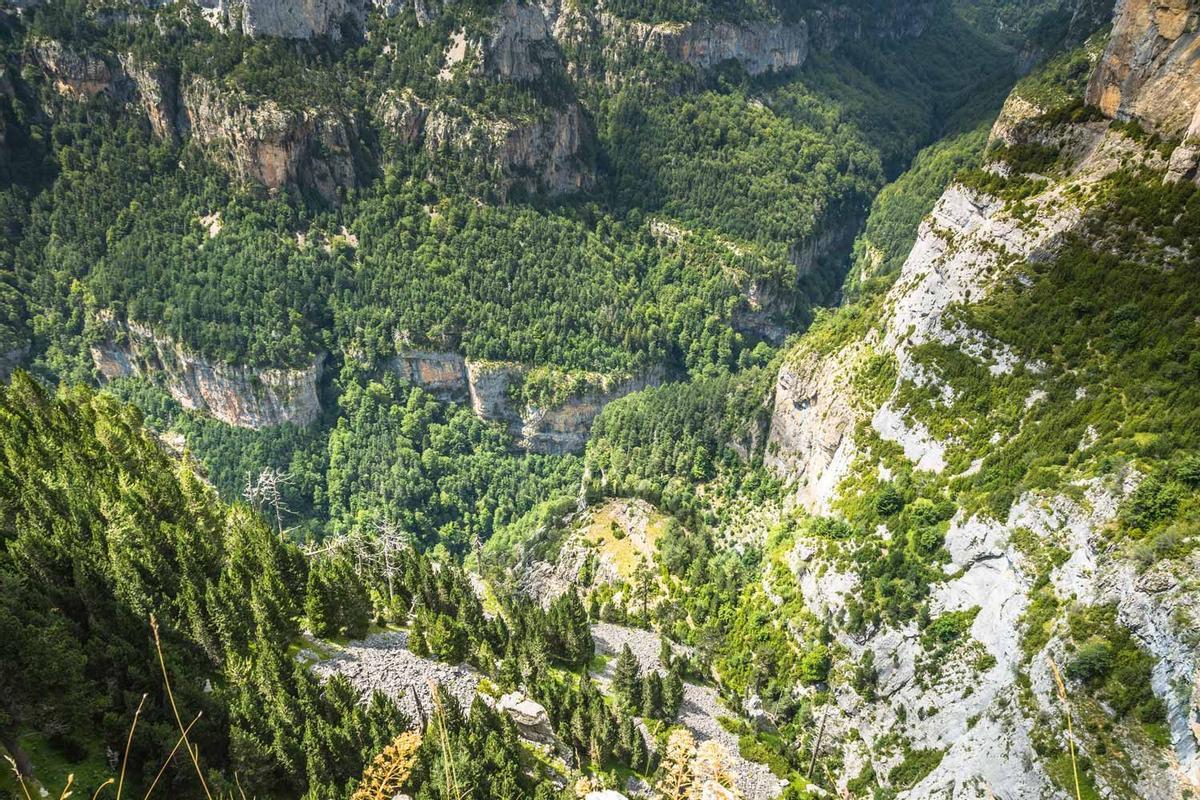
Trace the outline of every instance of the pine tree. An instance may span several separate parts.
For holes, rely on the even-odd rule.
[[[630,720],[632,737],[631,735],[628,761],[628,765],[636,771],[645,773],[649,770],[650,764],[649,751],[639,729]]]
[[[414,621],[410,628],[408,638],[408,646],[412,653],[423,658],[428,657],[430,652],[426,639],[425,623],[426,613],[424,609],[420,609],[415,616]]]
[[[661,719],[663,715],[663,686],[661,677],[656,670],[649,670],[644,679],[642,693],[642,715],[651,719]]]
[[[684,690],[683,682],[677,669],[671,669],[667,674],[663,684],[663,700],[662,704],[663,718],[669,721],[675,719],[678,715],[682,705]]]
[[[633,577],[634,589],[639,605],[640,619],[644,624],[648,619],[648,609],[649,599],[654,587],[654,576],[643,557],[635,569]]]
[[[627,643],[623,648],[615,667],[613,682],[613,688],[619,703],[624,707],[637,713],[642,707],[640,668],[638,662]]]
[[[326,561],[317,559],[311,564],[307,584],[304,608],[309,628],[315,636],[325,638],[337,634],[337,611],[335,607],[326,574]]]
[[[329,582],[336,588],[338,628],[351,638],[363,638],[369,629],[373,608],[369,595],[348,557],[342,555],[335,558],[330,569]]]

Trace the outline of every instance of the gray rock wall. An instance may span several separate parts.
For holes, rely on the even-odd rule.
[[[126,376],[144,376],[164,387],[183,408],[205,412],[228,424],[241,427],[258,428],[285,423],[306,425],[316,420],[320,410],[317,389],[322,372],[324,356],[317,357],[310,366],[300,369],[263,368],[257,369],[211,361],[186,349],[168,337],[157,333],[147,326],[132,321],[127,323],[111,322],[111,337],[90,349],[96,369],[104,381]]]

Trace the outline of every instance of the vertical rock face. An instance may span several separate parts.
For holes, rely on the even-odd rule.
[[[422,139],[429,109],[409,88],[402,91],[389,90],[383,94],[376,105],[375,112],[385,133],[390,139],[389,145],[412,146],[418,144]]]
[[[1194,116],[1186,133],[1185,140],[1173,151],[1169,164],[1166,180],[1171,181],[1192,180],[1200,183],[1200,105],[1198,105]]]
[[[528,405],[521,413],[519,440],[525,448],[532,452],[558,454],[583,451],[595,419],[607,404],[626,395],[661,383],[661,377],[656,371],[627,379],[607,389],[588,391],[570,397],[559,405],[544,408]]]
[[[918,36],[923,32],[932,14],[933,5],[925,1],[909,2],[901,0],[869,14],[856,9],[840,7],[818,7],[791,22],[750,21],[746,22],[706,21],[654,24],[625,19],[604,13],[598,14],[597,27],[614,43],[613,48],[657,51],[676,61],[707,70],[729,60],[739,62],[750,75],[758,75],[802,66],[812,51],[831,51],[844,42],[868,38],[897,39]],[[557,32],[569,34],[580,30],[579,20],[569,25],[560,21],[553,26]]]
[[[823,358],[818,354],[809,354],[796,363],[785,364],[780,370],[775,387],[775,406],[768,435],[764,465],[795,483],[798,499],[809,509],[823,509],[844,472],[853,451],[851,440],[856,414],[852,404],[852,392],[845,382],[844,365],[857,359],[859,347],[855,346],[852,352],[841,352],[837,358]]]
[[[352,151],[353,125],[337,115],[326,115],[313,110],[287,110],[272,100],[253,101],[225,93],[209,81],[194,77],[183,89],[182,100],[185,123],[196,143],[207,150],[239,180],[259,182],[273,191],[290,185],[314,191],[329,200],[336,200],[338,189],[353,187],[357,179]]]
[[[365,9],[364,0],[195,0],[210,21],[223,27],[237,27],[246,35],[302,39],[323,36],[340,37],[342,19],[348,14],[361,17]]]
[[[583,451],[595,419],[606,404],[629,393],[661,383],[661,373],[652,371],[617,382],[576,392],[558,402],[545,406],[523,405],[516,392],[529,369],[525,365],[509,362],[472,361],[454,352],[403,350],[390,360],[388,368],[409,382],[424,389],[444,401],[468,402],[478,418],[504,426],[520,448],[531,452],[560,454]]]
[[[324,359],[318,356],[309,367],[301,369],[255,369],[209,361],[146,326],[131,321],[123,324],[112,322],[110,339],[92,347],[91,354],[97,370],[105,381],[132,375],[148,377],[159,383],[186,409],[206,412],[225,423],[241,427],[258,428],[285,423],[306,425],[316,420],[320,410],[317,390]]]
[[[579,106],[571,103],[562,108],[549,109],[530,119],[479,118],[461,107],[448,106],[430,111],[422,128],[424,148],[431,153],[445,152],[459,158],[467,157],[478,162],[482,168],[498,167],[494,185],[502,198],[507,198],[514,187],[520,186],[529,192],[556,195],[588,188],[595,183],[594,170],[588,157],[592,133]],[[394,132],[400,139],[411,129],[417,115],[401,112],[393,118],[402,124]]]
[[[467,367],[465,359],[458,353],[408,350],[399,352],[390,362],[389,368],[398,375],[414,385],[419,386],[444,401],[464,401],[469,397]]]
[[[136,87],[138,98],[150,122],[151,128],[160,139],[177,140],[180,122],[179,93],[178,76],[171,71],[160,66],[139,61],[131,54],[125,54],[120,59],[123,70]]]
[[[508,0],[498,10],[492,34],[484,49],[484,69],[487,74],[506,80],[531,81],[540,78],[547,72],[561,65],[550,21],[541,6],[521,4]]]
[[[56,40],[44,39],[35,43],[32,48],[32,56],[51,81],[56,91],[62,96],[77,100],[86,99],[114,88],[114,74],[108,63],[96,55],[79,51]]]
[[[755,22],[741,24],[701,21],[684,24],[650,24],[618,21],[610,18],[604,21],[606,29],[624,32],[628,44],[662,52],[675,60],[703,69],[711,68],[727,60],[739,61],[751,75],[800,66],[807,58],[809,51],[809,31],[807,23],[802,20],[794,24]]]
[[[1061,795],[1035,743],[1046,725],[1014,700],[1021,693],[1014,675],[1025,672],[1037,707],[1047,707],[1058,696],[1048,659],[1063,663],[1070,651],[1060,623],[1037,653],[1024,653],[1022,635],[1038,569],[1015,543],[1017,531],[1070,555],[1048,574],[1056,596],[1088,604],[1108,604],[1154,662],[1150,685],[1167,710],[1171,748],[1149,747],[1132,735],[1125,741],[1128,785],[1096,771],[1100,795],[1176,800],[1200,782],[1200,703],[1197,699],[1197,650],[1187,622],[1200,600],[1183,576],[1196,573],[1196,556],[1163,560],[1141,574],[1103,533],[1137,481],[1133,474],[1124,479],[1085,479],[1066,490],[1031,492],[1017,499],[1004,519],[961,514],[952,520],[943,542],[950,557],[945,579],[931,585],[930,615],[976,609],[969,639],[986,660],[970,663],[965,656],[943,657],[936,680],[921,679],[921,635],[914,624],[836,637],[853,661],[870,653],[879,676],[873,700],[844,687],[834,690],[835,713],[826,732],[851,777],[867,766],[887,776],[895,763],[876,746],[881,735],[898,735],[918,748],[945,754],[931,772],[899,796],[912,799],[982,796],[981,787],[1001,788],[1014,798]],[[1051,256],[1066,236],[1085,229],[1083,205],[1091,187],[1118,169],[1141,162],[1156,170],[1165,167],[1159,155],[1100,121],[1039,129],[1039,109],[1014,96],[992,135],[1009,146],[1052,138],[1071,168],[1027,198],[1024,217],[1005,201],[952,184],[922,226],[900,276],[865,332],[795,352],[779,372],[765,462],[794,485],[798,504],[827,513],[854,461],[877,457],[855,440],[863,433],[899,444],[915,468],[938,472],[958,428],[950,424],[937,441],[902,401],[901,384],[918,384],[954,396],[954,387],[924,373],[918,347],[927,343],[954,349],[995,375],[1011,373],[1021,360],[1006,344],[968,327],[953,309],[985,300],[994,285],[1021,278],[1028,265]],[[1196,6],[1124,0],[1103,61],[1089,85],[1088,98],[1116,118],[1133,119],[1168,136],[1188,136],[1171,157],[1170,173],[1180,179],[1194,177],[1198,152]],[[842,610],[858,588],[858,577],[813,542],[799,544],[792,562],[808,608]],[[894,359],[895,373],[869,389],[863,382],[867,364]],[[1105,757],[1084,738],[1077,743],[1097,764]],[[1025,361],[1026,374],[1039,374],[1045,365]],[[881,465],[874,471],[879,480],[891,479]],[[992,443],[1006,435],[998,422]]]
[[[1132,120],[1169,136],[1184,136],[1200,106],[1200,39],[1197,35],[1200,8],[1186,0],[1122,0],[1118,5],[1112,33],[1102,61],[1088,86],[1087,100],[1109,117]]]

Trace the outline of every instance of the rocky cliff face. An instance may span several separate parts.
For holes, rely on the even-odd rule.
[[[656,52],[676,61],[706,70],[728,60],[738,61],[752,76],[802,66],[812,50],[829,51],[846,41],[867,38],[893,39],[920,35],[929,20],[933,5],[925,1],[891,3],[874,13],[834,6],[817,8],[793,22],[748,21],[739,23],[705,20],[686,23],[648,23],[624,18],[576,4],[551,0],[540,5],[519,6],[511,0],[502,7],[490,47],[485,48],[485,62],[500,72],[526,79],[542,74],[538,65],[553,57],[548,40],[552,36],[562,52],[574,53],[599,47],[602,62],[612,65],[626,63],[641,52]],[[566,65],[576,75],[588,71],[580,62]],[[615,72],[610,78],[622,80]]]
[[[506,80],[533,81],[561,67],[561,60],[553,34],[553,19],[549,18],[544,6],[507,1],[498,10],[492,32],[482,49],[484,56],[482,65],[485,73]]]
[[[1137,121],[1145,127],[1171,137],[1180,137],[1186,134],[1200,111],[1200,39],[1197,35],[1200,8],[1188,0],[1122,0],[1118,3],[1112,34],[1103,58],[1088,87],[1087,100],[1108,116]]]
[[[56,40],[44,39],[33,43],[32,56],[50,80],[55,90],[62,96],[75,100],[82,100],[113,89],[114,83],[113,70],[106,61],[96,55],[76,49]]]
[[[273,100],[254,100],[226,92],[210,82],[197,77],[190,80],[182,91],[182,111],[184,123],[194,142],[209,153],[239,180],[257,182],[274,191],[289,185],[313,191],[329,200],[335,200],[339,190],[355,186],[356,171],[352,148],[356,133],[353,123],[334,113],[324,113],[314,109],[297,110],[285,109]]]
[[[307,39],[316,36],[340,37],[342,20],[348,15],[359,18],[366,12],[366,0],[194,0],[210,22],[224,29],[235,28],[250,36],[269,36],[298,39]]]
[[[463,356],[453,352],[404,350],[389,361],[388,369],[412,384],[420,387],[444,401],[463,402],[469,398],[469,384],[467,363]]]
[[[684,24],[652,24],[625,20],[608,15],[600,15],[600,26],[622,47],[660,52],[677,61],[704,69],[712,68],[727,60],[738,61],[752,76],[799,66],[807,59],[810,48],[809,26],[804,20],[791,24],[760,22],[735,23],[702,21]]]
[[[320,356],[308,367],[301,369],[255,369],[210,361],[146,326],[135,322],[119,323],[109,319],[110,338],[92,347],[91,353],[96,369],[104,381],[135,375],[150,378],[161,385],[186,409],[206,412],[225,423],[241,427],[256,428],[287,423],[306,425],[316,420],[320,410],[317,390],[324,359]]]
[[[546,108],[535,114],[516,118],[486,117],[456,102],[441,103],[431,108],[410,92],[392,92],[382,98],[376,111],[385,131],[385,140],[402,147],[419,145],[432,156],[442,155],[460,161],[467,158],[479,171],[490,173],[491,181],[501,199],[506,199],[516,186],[530,193],[564,194],[589,188],[595,184],[595,173],[591,158],[593,133],[579,105],[572,102],[561,108]]]
[[[139,102],[149,121],[152,129],[160,139],[177,140],[181,128],[187,125],[187,119],[180,119],[181,114],[178,76],[173,71],[158,65],[141,61],[131,54],[121,55],[120,62],[125,74],[134,85]]]
[[[499,424],[506,428],[520,447],[531,452],[560,454],[583,451],[593,422],[606,404],[627,394],[661,382],[661,375],[655,371],[571,395],[550,406],[524,405],[516,398],[516,390],[528,371],[528,367],[510,362],[485,362],[468,360],[453,352],[404,350],[390,361],[389,368],[406,380],[446,401],[469,402],[475,414],[481,419]]]
[[[1049,662],[1067,660],[1061,627],[1031,659],[1022,654],[1021,625],[1038,572],[1027,553],[1015,544],[1014,531],[1027,531],[1049,546],[1062,547],[1073,555],[1049,575],[1057,594],[1090,603],[1113,603],[1119,618],[1157,659],[1154,687],[1168,702],[1168,715],[1177,743],[1178,766],[1160,768],[1156,751],[1130,732],[1127,756],[1138,767],[1136,777],[1121,775],[1115,759],[1096,757],[1104,797],[1179,798],[1182,787],[1194,781],[1196,707],[1191,693],[1197,667],[1195,652],[1180,639],[1187,633],[1167,622],[1179,607],[1194,608],[1200,597],[1170,574],[1136,576],[1129,566],[1102,545],[1098,534],[1114,517],[1119,499],[1129,487],[1095,481],[1077,487],[1080,500],[1047,493],[1023,496],[1003,521],[961,517],[953,521],[944,543],[951,556],[946,582],[934,586],[930,616],[978,608],[970,630],[971,644],[943,658],[931,676],[916,624],[855,637],[838,635],[838,643],[857,661],[870,652],[879,674],[873,703],[845,685],[835,692],[836,710],[830,715],[827,734],[843,754],[846,775],[858,775],[866,765],[886,776],[902,759],[881,745],[889,736],[903,736],[914,749],[944,752],[939,764],[900,798],[980,798],[988,796],[1017,798],[1066,796],[1048,777],[1032,743],[1048,726],[1036,711],[1056,708],[1057,693]],[[808,606],[817,609],[839,605],[858,590],[857,579],[817,553],[820,544],[801,542],[793,554],[793,564]],[[1016,675],[1028,669],[1031,694],[1023,695]]]
[[[573,394],[560,404],[547,407],[532,405],[515,407],[510,389],[523,378],[526,368],[521,365],[501,362],[467,362],[471,405],[480,418],[504,425],[523,448],[536,453],[554,453],[581,452],[585,445],[593,422],[607,403],[638,390],[661,383],[661,375],[654,371],[613,384]]]
[[[591,187],[595,181],[594,170],[587,156],[592,135],[579,105],[571,103],[560,109],[549,109],[530,119],[481,118],[461,107],[449,106],[432,110],[425,123],[423,133],[424,148],[430,153],[445,153],[457,158],[469,158],[485,170],[493,165],[499,168],[495,184],[501,197],[506,198],[517,185],[532,193],[563,194]]]

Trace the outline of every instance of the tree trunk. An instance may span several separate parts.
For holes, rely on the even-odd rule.
[[[21,776],[27,778],[33,776],[33,765],[29,758],[28,754],[21,748],[17,737],[13,734],[7,732],[0,734],[0,742],[8,752],[16,764],[18,772]]]

